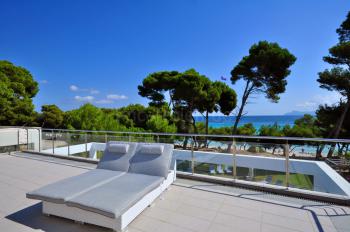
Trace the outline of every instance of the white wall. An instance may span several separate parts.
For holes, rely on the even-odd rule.
[[[309,175],[312,175],[314,179],[314,190],[317,191],[350,196],[350,184],[334,170],[324,162],[320,161],[314,161],[291,159],[289,161],[289,169],[290,173],[297,173]],[[283,172],[285,172],[285,158],[266,157],[247,155],[236,155],[236,165],[240,167],[252,168],[259,169]],[[194,152],[194,158],[196,162],[228,165],[232,166],[233,162],[233,155],[231,154],[207,152]],[[192,160],[190,151],[176,150],[175,149],[174,153],[176,160],[185,160],[190,161]]]

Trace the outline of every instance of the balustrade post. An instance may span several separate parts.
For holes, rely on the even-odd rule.
[[[71,133],[67,132],[67,135],[68,139],[67,137],[68,149],[68,156],[70,156],[70,147],[71,139],[70,134]]]
[[[30,130],[26,129],[27,135],[26,139],[27,145],[27,150],[29,150],[29,131]]]
[[[55,134],[53,130],[52,131],[52,144],[53,154],[55,154]]]
[[[286,171],[285,179],[285,183],[287,189],[289,186],[289,178],[290,174],[289,165],[289,145],[287,140],[286,143],[284,146],[285,163],[285,173]]]
[[[233,137],[232,146],[233,159],[232,170],[232,174],[234,179],[238,178],[237,177],[237,162],[236,157],[237,159],[236,154],[236,143],[234,138]]]
[[[194,137],[192,137],[191,146],[191,166],[192,176],[194,173],[194,169],[195,163],[194,165],[195,160],[194,155]]]
[[[38,129],[38,151],[41,152],[41,129]]]
[[[18,129],[17,134],[17,147],[18,145],[17,149],[20,150],[20,129]]]
[[[86,154],[88,150],[87,147],[87,139],[88,141],[87,137],[87,133],[85,133],[85,150]]]

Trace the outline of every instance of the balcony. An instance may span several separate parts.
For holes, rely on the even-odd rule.
[[[1,194],[0,207],[0,231],[111,231],[100,227],[79,224],[61,218],[44,216],[41,212],[41,204],[37,201],[26,199],[24,193],[39,187],[67,177],[77,175],[94,168],[104,146],[104,141],[116,140],[173,142],[177,148],[174,155],[178,162],[178,179],[159,199],[132,222],[128,231],[299,231],[350,231],[350,208],[344,205],[348,202],[347,188],[349,183],[327,164],[324,158],[316,160],[311,151],[316,142],[326,145],[325,152],[332,146],[331,141],[322,140],[318,141],[284,139],[241,137],[228,138],[211,136],[207,138],[200,135],[137,134],[129,133],[72,131],[56,130],[41,130],[26,128],[29,132],[21,134],[23,129],[17,128],[14,133],[23,137],[7,146],[2,145],[5,152],[0,157],[0,190]],[[274,155],[259,151],[259,147],[271,147],[272,140],[276,146]],[[292,147],[297,145],[301,149],[310,149],[303,156],[295,151],[290,152]],[[211,146],[198,146],[205,141]],[[344,143],[349,141],[340,140],[333,143]],[[233,146],[229,152],[227,147]],[[248,148],[254,146],[255,150]]]

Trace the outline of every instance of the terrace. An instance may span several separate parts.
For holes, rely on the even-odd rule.
[[[278,145],[274,154],[264,151],[259,153],[259,147],[271,148],[272,138],[228,138],[210,136],[212,146],[197,146],[204,137],[197,135],[188,135],[187,146],[183,147],[184,135],[148,134],[135,134],[129,133],[44,130],[40,128],[15,128],[0,132],[2,149],[9,151],[0,155],[0,195],[0,231],[111,231],[104,228],[86,224],[82,225],[62,218],[44,216],[41,212],[42,205],[37,201],[25,199],[25,193],[52,182],[82,173],[94,168],[104,146],[104,142],[112,140],[173,142],[177,148],[173,154],[178,162],[178,179],[152,206],[148,208],[131,223],[128,231],[286,231],[350,231],[350,208],[344,205],[349,203],[348,182],[322,160],[315,160],[311,153],[311,145],[315,145],[315,141],[311,142],[304,138],[304,142],[279,139],[273,142]],[[290,151],[295,144],[308,150],[307,158],[298,153],[295,157]],[[232,151],[228,153],[226,148],[230,143],[234,145]],[[331,141],[317,141],[325,146]],[[336,143],[349,143],[344,140]],[[249,151],[249,147],[256,147]],[[241,148],[245,145],[246,149]]]

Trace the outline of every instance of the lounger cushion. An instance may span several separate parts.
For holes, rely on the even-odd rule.
[[[141,199],[148,193],[160,186],[164,178],[160,177],[130,173],[127,173],[105,184],[71,199],[66,202],[67,206],[75,207],[100,214],[112,218],[116,218],[123,214],[128,209]]]
[[[128,172],[132,173],[136,173],[156,176],[160,176],[166,178],[169,172],[170,164],[172,157],[173,149],[173,145],[169,144],[163,144],[157,145],[163,147],[163,151],[160,155],[155,148],[153,154],[148,152],[146,154],[144,151],[144,144],[139,144],[136,150],[135,155],[131,158],[130,163],[130,167]],[[155,144],[151,146],[157,146]]]
[[[103,155],[98,164],[97,169],[103,169],[116,171],[127,172],[129,168],[129,162],[131,158],[134,154],[137,144],[136,143],[114,142],[110,141],[112,142],[108,142],[105,150]],[[123,149],[126,149],[126,147],[122,148],[122,146],[123,146],[127,145],[128,147],[126,154]],[[119,146],[117,145],[123,145],[121,146],[117,147]]]
[[[39,200],[48,201],[54,203],[63,203],[69,199],[87,191],[88,191],[124,174],[123,172],[112,171],[108,170],[99,169],[95,169],[79,175],[75,176],[50,184],[31,192],[27,193],[27,198],[35,199]]]
[[[144,154],[161,155],[163,153],[164,147],[163,145],[155,144],[157,145],[151,144],[142,144],[140,148],[140,152]]]
[[[107,148],[109,152],[117,153],[122,154],[126,154],[129,148],[129,144],[124,144],[110,143]]]

